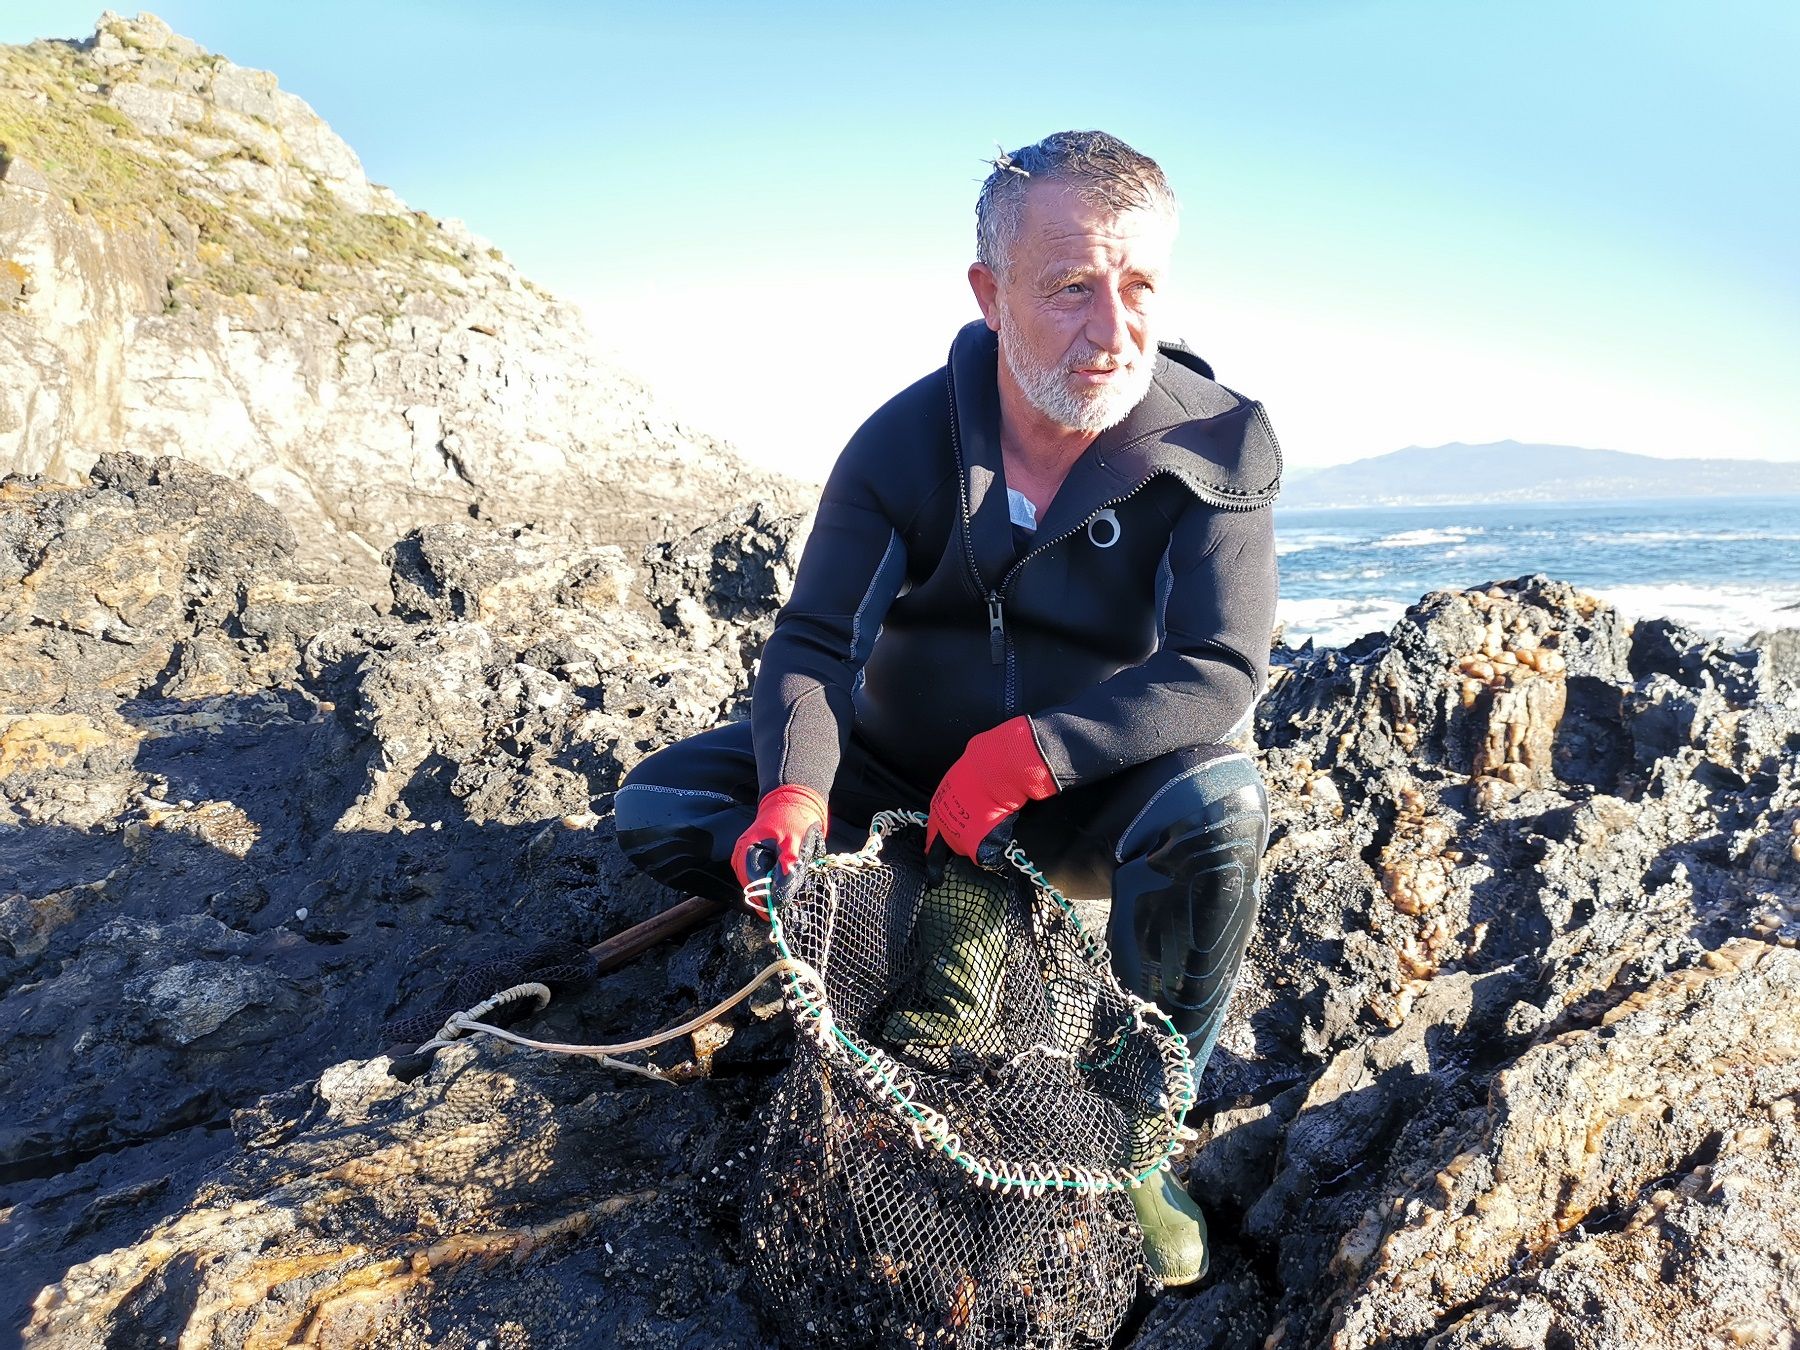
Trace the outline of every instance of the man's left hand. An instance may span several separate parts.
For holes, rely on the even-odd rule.
[[[1003,828],[1028,801],[1045,799],[1056,794],[1057,784],[1036,742],[1028,718],[1021,715],[971,738],[957,761],[947,771],[932,798],[925,842],[928,854],[940,836],[952,851],[988,866],[996,866],[1011,830]]]

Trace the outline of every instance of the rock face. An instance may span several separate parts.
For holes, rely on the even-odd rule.
[[[106,455],[83,487],[8,480],[0,490],[0,1021],[9,1029],[0,1056],[0,1175],[25,1204],[7,1227],[6,1320],[82,1252],[99,1253],[223,1183],[211,1174],[241,1126],[270,1141],[317,1122],[311,1078],[331,1064],[384,1048],[383,1025],[397,1013],[425,1010],[470,965],[552,939],[584,945],[662,905],[664,897],[632,875],[612,844],[606,806],[620,773],[654,747],[741,712],[748,667],[792,569],[803,520],[750,500],[704,529],[649,547],[553,545],[530,532],[466,523],[423,527],[391,550],[394,613],[383,617],[353,593],[304,580],[291,528],[259,496],[193,465]],[[707,990],[732,949],[716,934],[667,991],[661,972],[635,971],[571,1007],[571,1033]],[[673,1090],[616,1098],[606,1078],[568,1077],[548,1064],[545,1104],[607,1095],[584,1146],[572,1117],[556,1127],[578,1153],[600,1155],[633,1115],[661,1142]],[[372,1139],[389,1128],[389,1108],[419,1117],[421,1139],[470,1106],[473,1079],[426,1109],[437,1078],[362,1104]],[[507,1131],[536,1134],[523,1083],[477,1054],[455,1057],[492,1088]],[[442,1179],[462,1196],[444,1213],[497,1219],[454,1168]],[[118,1316],[139,1318],[146,1299],[183,1302],[162,1266],[156,1296],[143,1289]],[[509,1247],[454,1244],[473,1276]],[[49,1344],[84,1339],[56,1319],[99,1304],[72,1303],[43,1326]],[[589,1229],[563,1214],[525,1248]],[[224,1210],[190,1231],[248,1234]],[[724,1094],[741,1132],[751,1108],[741,1086]],[[299,1113],[279,1129],[272,1113],[271,1093]],[[521,1184],[543,1172],[512,1155]],[[713,1113],[684,1096],[698,1128]]]
[[[10,480],[0,492],[0,1067],[4,1312],[33,1345],[764,1345],[776,1341],[746,1296],[737,1214],[769,1076],[785,1062],[786,1030],[771,998],[739,1010],[717,1034],[660,1053],[683,1087],[492,1043],[454,1046],[411,1083],[389,1076],[384,1023],[430,1010],[459,973],[550,939],[586,945],[675,899],[629,871],[611,839],[608,803],[621,771],[660,744],[741,712],[750,663],[792,572],[801,520],[753,500],[653,546],[560,545],[531,530],[460,521],[417,529],[390,550],[391,612],[303,578],[292,531],[258,496],[186,463],[115,455],[79,487]],[[1800,692],[1758,651],[1728,652],[1657,621],[1636,626],[1565,584],[1527,577],[1483,591],[1427,595],[1387,636],[1317,654],[1279,650],[1256,734],[1275,809],[1263,921],[1203,1095],[1192,1180],[1213,1218],[1216,1276],[1200,1291],[1147,1305],[1134,1336],[1152,1346],[1420,1347],[1790,1345],[1800,1308],[1800,1019]],[[530,1026],[557,1039],[608,1040],[670,1023],[735,987],[762,959],[756,924],[731,919],[556,1002]]]
[[[708,519],[706,504],[757,493],[782,502],[787,486],[744,468],[727,446],[672,421],[638,382],[596,359],[579,313],[533,286],[498,251],[458,223],[410,210],[388,189],[369,183],[354,152],[273,76],[217,58],[147,14],[131,21],[105,14],[89,42],[0,47],[0,469],[73,483],[105,451],[178,455],[247,485],[286,514],[313,574],[382,587],[381,552],[417,525],[482,517],[585,542],[640,545]]]
[[[1800,1318],[1800,1271],[1782,1238],[1800,1217],[1800,1190],[1787,1175],[1800,1082],[1800,1027],[1790,1003],[1800,957],[1800,695],[1756,652],[1726,652],[1658,620],[1627,630],[1612,611],[1565,585],[1526,577],[1482,592],[1427,595],[1386,637],[1289,661],[1258,712],[1258,738],[1276,806],[1267,903],[1232,1023],[1202,1091],[1223,1108],[1203,1131],[1194,1187],[1242,1218],[1246,1265],[1171,1315],[1154,1344],[1640,1347],[1779,1343]],[[1258,1309],[1257,1339],[1233,1340],[1247,1309]]]

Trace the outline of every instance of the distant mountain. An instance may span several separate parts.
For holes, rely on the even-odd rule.
[[[1452,443],[1434,447],[1417,446],[1289,477],[1280,504],[1290,507],[1427,505],[1499,501],[1616,500],[1691,496],[1800,494],[1800,463],[1723,459],[1661,459],[1624,451],[1504,441],[1486,444]]]

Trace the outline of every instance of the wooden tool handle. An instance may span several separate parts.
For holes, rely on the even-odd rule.
[[[650,948],[666,940],[682,936],[728,913],[731,906],[701,897],[690,897],[673,906],[591,947],[590,952],[596,959],[596,972],[601,975],[616,970]]]
[[[588,949],[596,959],[596,974],[602,975],[618,969],[652,947],[664,941],[682,936],[729,912],[730,906],[700,897],[690,897]],[[425,1071],[432,1058],[431,1053],[417,1054],[411,1046],[401,1044],[389,1048],[390,1074],[401,1081],[411,1081]]]

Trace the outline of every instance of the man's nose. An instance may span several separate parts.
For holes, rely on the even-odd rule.
[[[1090,303],[1084,335],[1092,346],[1097,350],[1116,355],[1124,353],[1130,347],[1129,328],[1130,315],[1121,292],[1116,287],[1102,286],[1095,289]]]

